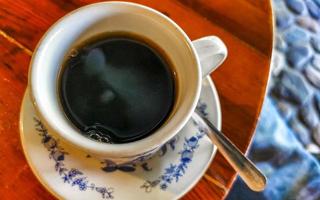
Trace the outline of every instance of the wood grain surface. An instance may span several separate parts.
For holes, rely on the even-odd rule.
[[[212,76],[220,96],[222,111],[223,132],[244,152],[248,149],[258,118],[264,97],[269,75],[273,36],[271,4],[269,0],[161,0],[131,0],[139,3],[155,8],[171,18],[184,29],[191,39],[209,35],[217,35],[225,42],[229,52],[227,60]],[[13,1],[7,0],[0,0],[0,148],[0,199],[55,199],[40,183],[32,173],[24,157],[21,146],[18,127],[20,106],[27,82],[28,65],[34,48],[41,37],[50,26],[61,17],[70,11],[87,4],[98,1],[92,0],[17,0]],[[223,199],[229,190],[236,174],[235,172],[220,154],[218,153],[203,179],[182,199],[188,200],[201,199]]]

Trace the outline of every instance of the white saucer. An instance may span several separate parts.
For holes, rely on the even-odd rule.
[[[20,118],[20,131],[23,148],[28,162],[32,170],[40,182],[54,195],[58,198],[65,199],[89,200],[100,199],[118,199],[122,200],[127,199],[133,200],[150,199],[155,200],[178,199],[188,192],[200,179],[203,175],[211,162],[216,152],[216,147],[214,147],[204,133],[195,126],[191,119],[180,132],[177,137],[170,142],[150,160],[143,164],[134,166],[128,165],[116,166],[108,161],[101,161],[60,141],[59,138],[52,137],[52,132],[44,127],[35,113],[27,91],[24,97],[21,109]],[[203,81],[201,96],[198,108],[207,115],[208,119],[220,129],[221,127],[221,116],[219,99],[215,88],[211,80],[208,78]]]

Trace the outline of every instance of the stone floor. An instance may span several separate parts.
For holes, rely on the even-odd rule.
[[[259,193],[250,191],[242,181],[238,178],[227,198],[229,200],[280,200],[284,199],[295,200],[320,200],[320,194],[320,90],[320,0],[273,0],[273,6],[276,22],[276,43],[274,49],[273,63],[268,95],[265,101],[249,156],[268,178],[268,183],[266,189]]]
[[[275,100],[277,107],[282,117],[292,129],[296,136],[308,151],[318,157],[320,157],[320,126],[319,122],[320,112],[320,17],[320,0],[273,0],[273,7],[276,19],[276,24],[277,28],[276,35],[276,43],[274,55],[274,63],[271,80],[270,91],[270,96]]]

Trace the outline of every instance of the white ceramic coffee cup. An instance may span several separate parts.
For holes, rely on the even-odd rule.
[[[137,4],[125,2],[105,2],[88,5],[78,9],[63,17],[48,30],[39,43],[32,57],[29,74],[29,86],[34,105],[42,120],[46,124],[65,141],[87,152],[100,158],[110,159],[116,162],[125,162],[142,159],[149,156],[178,133],[190,118],[199,99],[202,78],[209,74],[223,62],[227,55],[226,47],[220,39],[214,36],[205,37],[192,42],[180,27],[170,19],[156,10]],[[164,50],[173,64],[179,81],[176,102],[171,114],[164,124],[149,136],[140,140],[123,144],[108,144],[95,141],[83,136],[75,126],[67,119],[59,101],[58,86],[58,77],[61,66],[71,49],[90,37],[106,32],[123,31],[137,34],[151,40]]]

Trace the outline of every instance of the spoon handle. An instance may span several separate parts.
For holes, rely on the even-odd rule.
[[[235,170],[239,173],[239,175],[251,190],[255,191],[261,191],[265,188],[266,182],[266,178],[259,169],[257,169],[255,165],[247,158],[245,156],[228,138],[213,125],[210,121],[203,117],[195,111],[192,116],[192,117],[199,125],[207,130],[206,133],[207,135],[216,146],[221,153]]]

